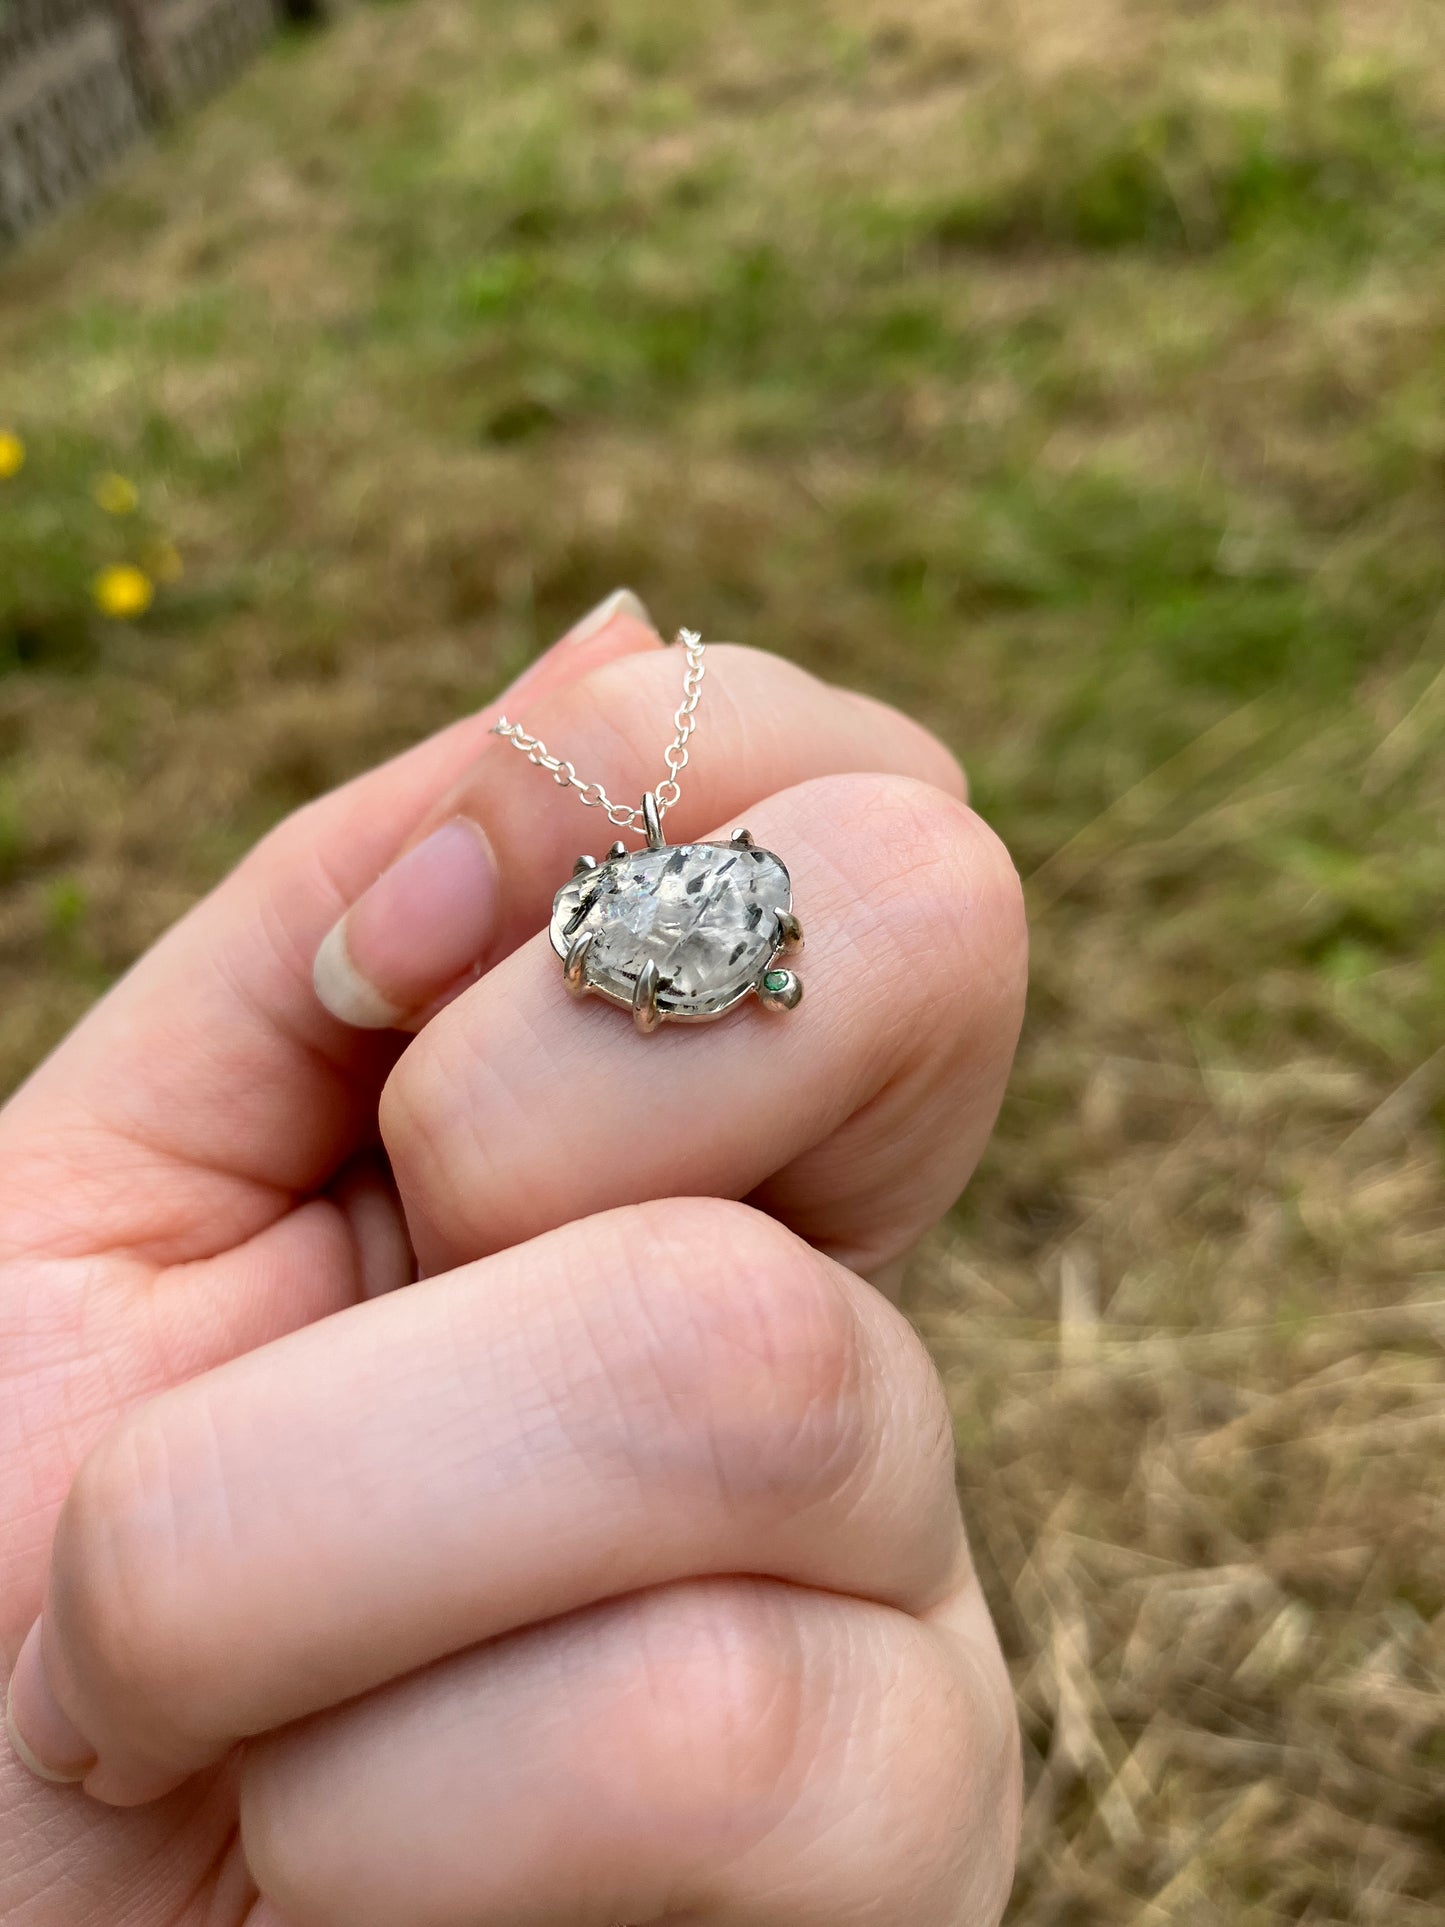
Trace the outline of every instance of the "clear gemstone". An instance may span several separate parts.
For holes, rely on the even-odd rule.
[[[587,982],[628,1003],[641,970],[651,959],[659,972],[658,1008],[665,1012],[697,1016],[717,1014],[745,992],[783,943],[778,920],[791,906],[789,873],[777,857],[764,849],[704,843],[641,850],[611,860],[570,880],[556,895],[550,933],[553,946],[562,957],[580,937],[592,936],[586,963]]]

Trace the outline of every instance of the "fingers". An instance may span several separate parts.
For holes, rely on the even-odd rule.
[[[377,880],[328,935],[317,958],[316,989],[329,1009],[350,1023],[374,1028],[401,1023],[503,956],[545,924],[555,892],[584,848],[600,854],[617,834],[600,808],[582,808],[575,789],[560,786],[506,743],[494,740],[434,809],[430,834]],[[964,782],[954,758],[926,731],[888,706],[828,687],[777,656],[717,644],[709,651],[704,727],[694,742],[680,801],[666,816],[668,841],[686,840],[802,779],[863,769],[912,775],[961,796]],[[661,753],[681,691],[681,656],[673,650],[637,653],[537,697],[525,709],[527,727],[617,801],[632,807],[666,773]]]
[[[323,1187],[366,1135],[372,1099],[397,1046],[338,1025],[318,1001],[311,977],[320,952],[321,987],[335,1007],[369,1023],[457,988],[456,958],[500,956],[538,926],[582,836],[598,822],[489,731],[493,708],[292,817],[139,964],[4,1112],[0,1145],[13,1178],[0,1212],[0,1240],[15,1248],[81,1253],[123,1246],[156,1265],[207,1257],[256,1235],[300,1194]],[[825,688],[791,666],[751,651],[719,651],[709,688],[708,747],[699,746],[671,830],[711,821],[815,772],[862,766],[908,771],[960,790],[958,766],[928,734],[892,711]],[[678,662],[635,617],[635,599],[613,600],[527,675],[520,714],[553,733],[625,797],[659,774],[658,746],[677,697]],[[163,1173],[175,1209],[158,1226],[146,1179]],[[572,678],[588,685],[573,704],[558,700]],[[639,677],[621,673],[626,659],[656,665]],[[83,1194],[65,1181],[78,1164],[85,1170]]]
[[[142,959],[0,1114],[0,1154],[8,1179],[0,1203],[0,1250],[79,1254],[124,1247],[151,1263],[172,1264],[229,1249],[268,1226],[295,1198],[322,1186],[374,1125],[373,1098],[395,1046],[342,1029],[317,1005],[311,966],[320,940],[339,914],[396,855],[488,742],[497,704],[292,816]],[[546,690],[621,656],[660,648],[634,596],[612,597],[533,666],[507,696]],[[155,1177],[166,1180],[167,1212],[156,1212]]]
[[[353,1696],[464,1647],[619,1593],[699,1573],[752,1571],[926,1611],[966,1570],[947,1410],[931,1362],[905,1321],[874,1292],[760,1213],[702,1198],[635,1208],[584,1222],[420,1288],[364,1304],[167,1393],[119,1425],[83,1465],[57,1528],[43,1626],[16,1671],[13,1717],[29,1761],[120,1805],[154,1797],[250,1736]]]
[[[651,1591],[518,1634],[248,1750],[243,1774],[242,1829],[247,1861],[266,1899],[261,1918],[305,1927],[462,1927],[488,1919],[519,1927],[605,1927],[617,1921],[686,1921],[690,1927],[838,1927],[993,1927],[1007,1898],[1017,1814],[1016,1742],[1001,1663],[975,1592],[963,1593],[923,1624],[887,1608],[761,1580],[724,1579]]]
[[[1005,852],[977,817],[933,787],[899,778],[852,776],[807,783],[761,805],[747,818],[759,844],[780,854],[792,872],[794,905],[807,931],[804,1002],[785,1016],[749,1007],[711,1026],[669,1027],[643,1040],[619,1010],[566,998],[558,963],[544,936],[516,951],[430,1024],[400,1061],[382,1097],[382,1127],[423,1270],[438,1270],[519,1241],[582,1214],[676,1192],[760,1199],[814,1242],[867,1271],[896,1258],[956,1197],[981,1150],[1000,1099],[1021,1016],[1026,948],[1018,883]]]

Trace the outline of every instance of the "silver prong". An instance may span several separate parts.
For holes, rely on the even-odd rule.
[[[584,995],[587,988],[586,973],[587,958],[596,933],[589,931],[575,939],[569,947],[564,964],[564,976],[569,991],[575,996]]]
[[[607,855],[608,862],[626,856],[628,852],[626,843],[619,838],[613,842],[609,848]]]
[[[655,793],[647,790],[643,796],[641,805],[648,848],[655,849],[663,846],[663,837],[660,814]]]
[[[649,959],[643,966],[634,989],[632,1004],[633,1019],[638,1030],[646,1035],[658,1027],[662,1020],[657,1004],[660,976],[655,960]]]
[[[735,847],[749,849],[754,847],[754,840],[750,831],[745,828],[737,828],[732,833],[730,841]]]
[[[769,1010],[789,1011],[796,1008],[802,998],[803,988],[801,981],[792,970],[781,968],[769,968],[761,977],[758,984],[759,1001]]]
[[[572,873],[574,878],[596,869],[598,866],[596,861],[591,855],[583,854],[576,859]]]
[[[796,914],[790,911],[779,913],[778,923],[780,935],[786,947],[792,951],[801,948],[804,941],[802,925]]]

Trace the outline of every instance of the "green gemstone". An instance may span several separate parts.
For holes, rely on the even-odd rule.
[[[790,979],[790,973],[784,970],[770,970],[765,975],[763,981],[764,986],[769,992],[779,993],[787,989]]]

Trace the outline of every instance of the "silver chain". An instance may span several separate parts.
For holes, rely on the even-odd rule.
[[[684,649],[687,659],[682,696],[674,717],[676,735],[663,754],[668,774],[653,790],[659,817],[678,802],[680,795],[679,776],[689,761],[688,742],[696,727],[696,714],[705,672],[704,657],[705,645],[699,633],[681,629],[676,640]],[[647,833],[641,806],[629,807],[613,802],[599,783],[580,780],[572,762],[550,755],[542,741],[501,716],[491,730],[526,755],[530,763],[552,775],[559,786],[575,789],[585,807],[601,807],[614,826],[643,834]]]

